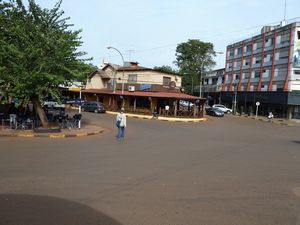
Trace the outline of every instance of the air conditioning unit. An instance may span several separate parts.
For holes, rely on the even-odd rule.
[[[128,86],[128,91],[133,92],[135,91],[135,86]]]

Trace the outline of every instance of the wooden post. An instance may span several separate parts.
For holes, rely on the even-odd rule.
[[[193,117],[196,118],[197,112],[197,108],[199,107],[197,107],[195,102],[194,101],[193,110]]]
[[[136,97],[134,97],[134,111],[136,111]]]
[[[174,117],[178,116],[177,115],[177,114],[178,100],[175,100],[174,109]]]

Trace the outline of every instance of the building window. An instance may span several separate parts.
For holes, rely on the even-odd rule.
[[[218,82],[218,78],[212,78],[212,85],[216,85]]]
[[[255,71],[254,78],[259,78],[260,76],[260,71]]]
[[[165,86],[169,86],[170,82],[171,82],[171,78],[169,77],[165,77],[164,75],[163,80],[163,85]]]
[[[246,48],[246,52],[248,52],[246,53],[251,52],[252,48],[252,45],[247,45]]]
[[[261,59],[256,59],[255,64],[260,64],[261,63]]]
[[[128,83],[136,83],[137,81],[137,74],[129,74],[128,77]]]
[[[239,55],[242,54],[242,47],[239,47],[237,50],[237,54]]]

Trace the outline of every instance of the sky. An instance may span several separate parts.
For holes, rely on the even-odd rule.
[[[87,52],[87,57],[93,57],[92,64],[98,65],[105,61],[117,64],[122,64],[121,56],[115,50],[108,50],[106,46],[112,46],[118,49],[124,57],[125,61],[137,61],[142,66],[152,68],[156,66],[168,65],[174,68],[176,46],[191,39],[198,39],[202,41],[213,43],[216,51],[225,53],[215,57],[216,64],[215,69],[224,67],[226,46],[231,43],[247,38],[259,33],[263,25],[277,24],[284,19],[285,0],[183,0],[92,0],[64,0],[61,7],[66,16],[71,18],[69,22],[74,24],[74,29],[83,29],[81,33],[83,44],[80,50]],[[286,0],[286,20],[297,18],[300,22],[300,0]],[[58,0],[35,0],[42,8],[52,8]]]

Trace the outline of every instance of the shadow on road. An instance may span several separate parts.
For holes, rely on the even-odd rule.
[[[0,224],[11,225],[60,225],[122,225],[119,222],[104,214],[82,204],[60,198],[44,196],[15,194],[0,194]]]
[[[296,140],[292,141],[293,142],[299,144],[300,144],[300,141],[294,141]]]

